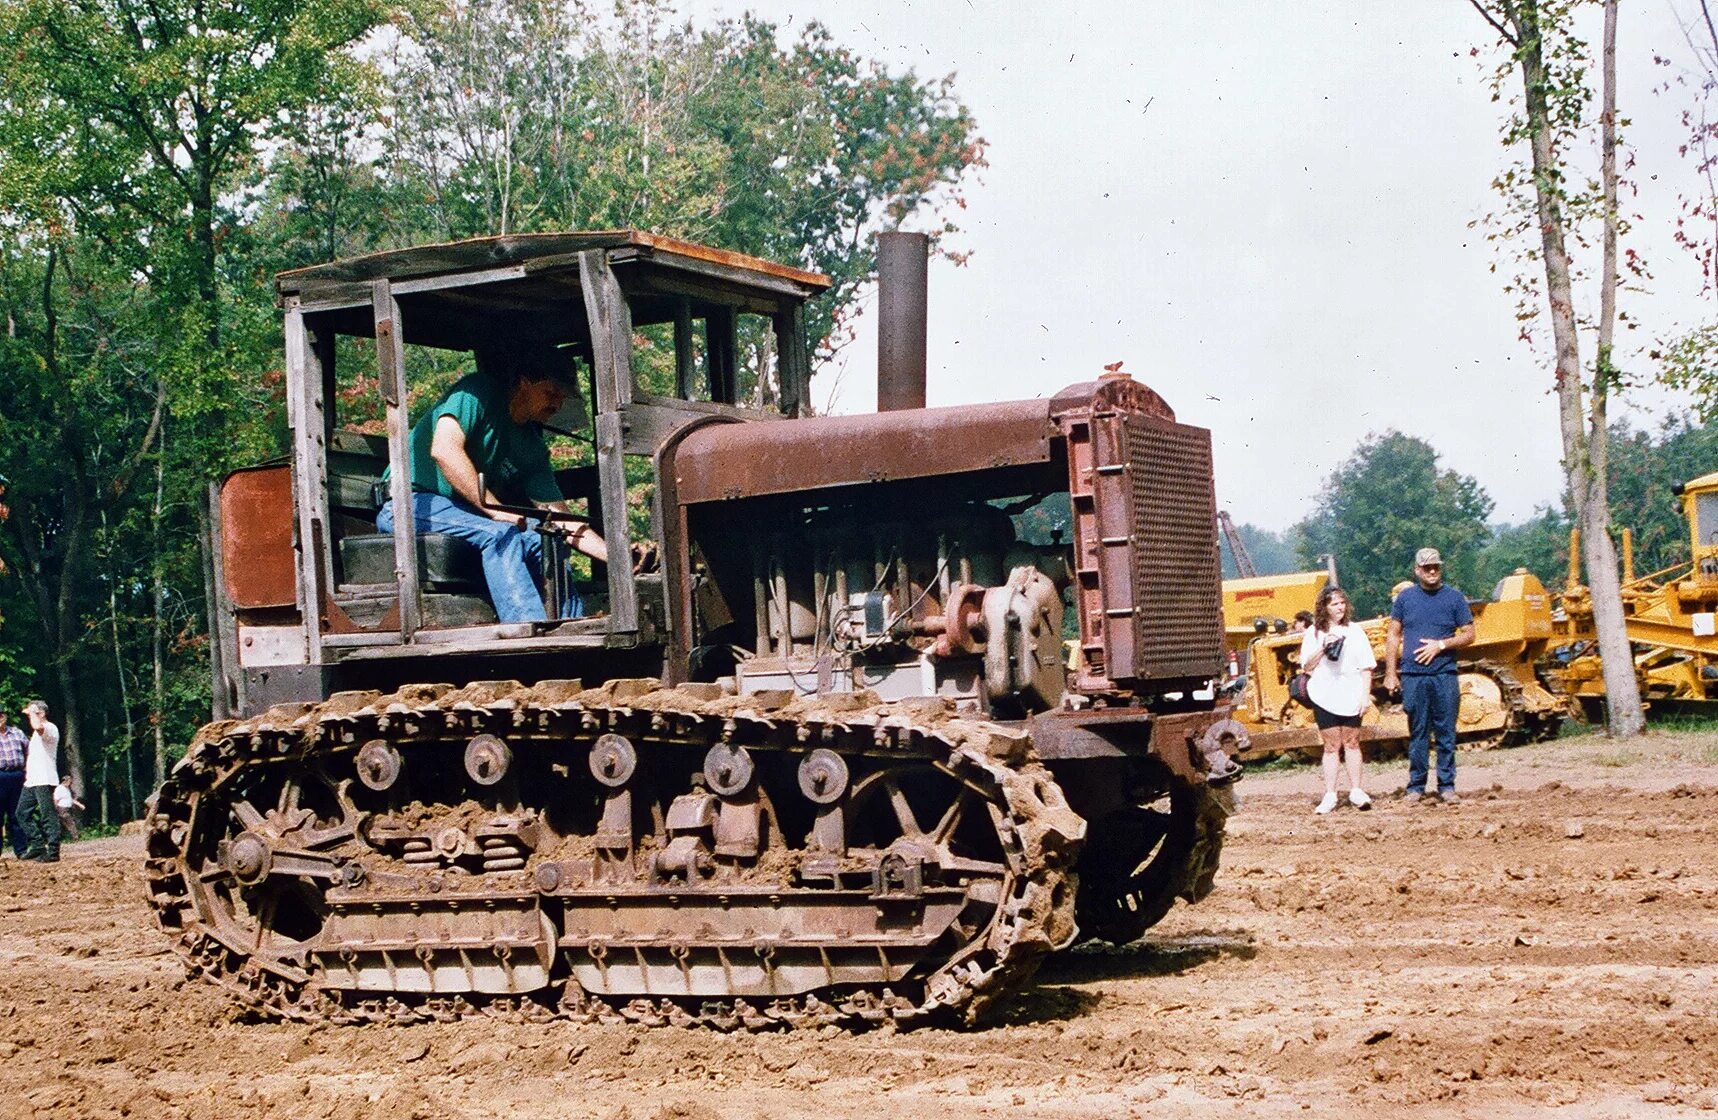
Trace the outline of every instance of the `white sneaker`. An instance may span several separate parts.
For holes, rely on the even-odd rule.
[[[1334,810],[1338,804],[1338,795],[1334,792],[1328,792],[1324,796],[1315,809],[1315,813],[1320,815],[1327,814]]]
[[[1355,808],[1362,810],[1369,810],[1372,806],[1372,800],[1364,790],[1357,787],[1350,790],[1349,801]]]

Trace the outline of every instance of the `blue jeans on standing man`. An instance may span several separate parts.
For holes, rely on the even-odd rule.
[[[22,857],[27,847],[23,831],[22,818],[17,810],[23,786],[24,774],[23,769],[0,771],[0,827],[8,834],[15,856]]]
[[[494,520],[439,494],[415,492],[412,499],[415,531],[420,534],[440,533],[470,542],[480,549],[485,579],[499,622],[536,622],[546,620],[541,589],[542,544],[539,532]],[[571,618],[582,616],[582,601],[569,582],[567,601],[562,604],[562,617]],[[376,521],[379,532],[392,533],[394,525],[391,500],[382,505]]]
[[[1453,672],[1401,674],[1402,695],[1410,729],[1408,792],[1424,792],[1427,785],[1430,739],[1435,737],[1437,744],[1437,779],[1439,792],[1453,791],[1455,786],[1455,751],[1460,692],[1458,673]]]

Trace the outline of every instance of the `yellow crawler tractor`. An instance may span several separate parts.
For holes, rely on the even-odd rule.
[[[1632,535],[1626,528],[1622,534],[1623,583],[1622,597],[1626,628],[1632,646],[1643,700],[1653,704],[1718,701],[1718,519],[1718,475],[1715,471],[1687,482],[1678,491],[1689,532],[1690,560],[1640,577],[1633,572]],[[1590,593],[1580,581],[1578,531],[1571,534],[1571,569],[1562,596],[1563,618],[1559,620],[1560,641],[1546,673],[1547,680],[1578,703],[1590,719],[1599,720],[1604,695]]]
[[[1538,579],[1522,568],[1497,583],[1490,600],[1471,604],[1475,620],[1475,643],[1457,652],[1461,662],[1461,702],[1458,720],[1458,742],[1467,747],[1498,747],[1553,737],[1568,710],[1567,701],[1547,690],[1536,678],[1534,667],[1556,639],[1549,595]],[[1250,643],[1248,672],[1231,687],[1232,716],[1248,741],[1239,756],[1244,760],[1263,760],[1298,752],[1311,755],[1322,748],[1311,710],[1290,700],[1289,681],[1298,670],[1302,634],[1290,632],[1257,637]],[[1400,701],[1384,693],[1381,684],[1387,618],[1362,622],[1381,666],[1375,679],[1374,704],[1363,716],[1361,736],[1369,755],[1400,753],[1406,749],[1410,729]]]
[[[1297,613],[1313,609],[1319,593],[1330,581],[1329,571],[1313,571],[1223,580],[1223,603],[1226,649],[1243,655],[1257,637],[1274,632],[1285,632]]]

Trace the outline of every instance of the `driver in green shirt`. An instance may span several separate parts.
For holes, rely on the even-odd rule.
[[[487,504],[528,505],[563,511],[568,507],[554,479],[542,428],[577,390],[568,354],[546,345],[483,348],[477,351],[477,371],[460,379],[413,428],[410,439],[413,513],[417,532],[447,534],[477,545],[491,598],[500,622],[545,621],[541,587],[542,546],[540,534],[517,515],[485,510]],[[594,560],[607,562],[607,544],[589,525],[579,525],[568,535],[573,546]],[[394,529],[391,499],[378,511],[377,529],[388,534]]]

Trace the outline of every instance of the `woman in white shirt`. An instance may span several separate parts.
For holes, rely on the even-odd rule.
[[[1323,815],[1333,810],[1339,802],[1337,783],[1345,752],[1350,782],[1349,800],[1357,809],[1370,809],[1371,800],[1362,787],[1362,761],[1358,738],[1361,717],[1371,702],[1372,671],[1377,663],[1369,640],[1362,628],[1350,621],[1350,602],[1342,589],[1328,585],[1320,592],[1315,605],[1313,626],[1304,634],[1300,656],[1301,669],[1308,674],[1307,689],[1324,746],[1323,763],[1325,793],[1314,812]]]

